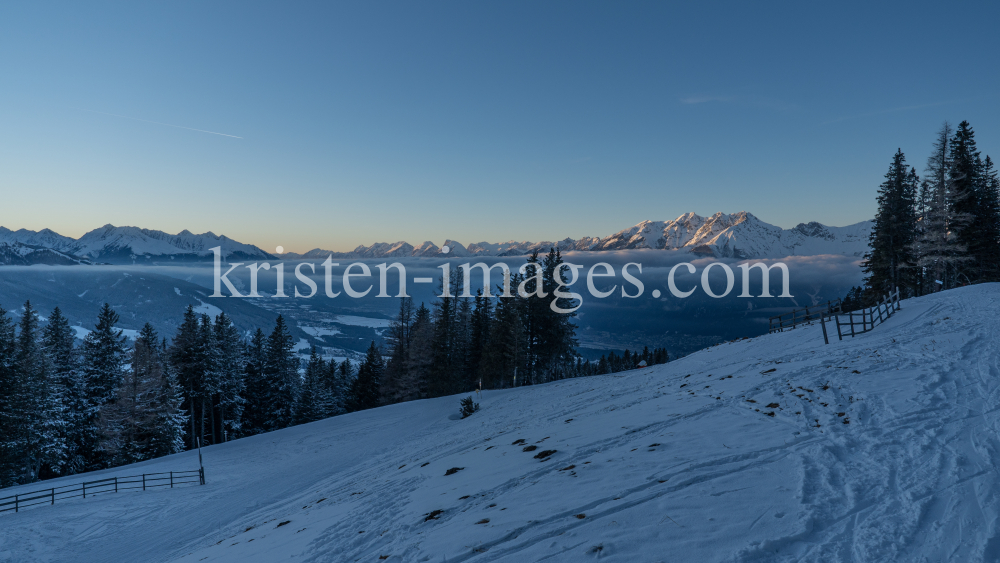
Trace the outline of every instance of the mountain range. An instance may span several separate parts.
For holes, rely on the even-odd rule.
[[[831,227],[816,222],[802,223],[791,229],[785,229],[766,223],[746,211],[731,214],[717,213],[707,218],[688,212],[674,220],[662,221],[645,221],[606,237],[565,238],[559,241],[490,243],[480,242],[467,245],[448,239],[440,248],[429,240],[416,247],[404,241],[392,243],[376,243],[370,246],[360,246],[349,252],[336,252],[317,248],[303,254],[287,253],[286,257],[317,259],[331,256],[338,258],[365,258],[434,256],[443,254],[442,247],[447,246],[451,256],[515,256],[529,254],[535,250],[546,251],[553,246],[563,251],[600,251],[642,249],[686,250],[699,255],[733,258],[779,258],[795,255],[805,256],[827,254],[862,256],[867,250],[872,221],[865,221],[844,227]]]
[[[872,221],[865,221],[844,227],[831,227],[816,222],[802,223],[791,229],[785,229],[766,223],[746,211],[731,214],[717,213],[707,218],[690,212],[668,221],[645,221],[606,237],[567,238],[557,241],[511,241],[500,243],[477,242],[467,245],[448,239],[440,247],[429,240],[416,246],[404,241],[359,246],[350,252],[336,252],[317,248],[303,254],[286,253],[280,256],[285,259],[368,258],[451,256],[518,256],[555,247],[563,251],[603,251],[640,249],[687,250],[697,255],[732,258],[776,258],[827,254],[862,256],[867,250]],[[278,258],[253,245],[246,244],[209,232],[197,235],[186,230],[174,235],[160,231],[131,227],[117,227],[109,224],[89,232],[78,239],[63,236],[49,229],[34,231],[24,229],[13,231],[0,226],[0,265],[116,263],[117,264],[145,263],[154,264],[200,260],[211,255],[211,248],[220,246],[226,260],[265,260]]]
[[[175,235],[159,231],[126,226],[118,227],[109,224],[84,234],[79,240],[64,236],[49,229],[34,231],[23,229],[13,231],[0,226],[0,264],[19,265],[40,264],[105,263],[122,264],[139,263],[159,263],[163,261],[185,261],[200,260],[212,254],[210,249],[220,245],[226,259],[274,259],[273,255],[267,253],[255,246],[238,242],[211,232],[197,235],[185,230]]]

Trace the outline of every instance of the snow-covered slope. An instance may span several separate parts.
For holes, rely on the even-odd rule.
[[[867,250],[872,221],[866,221],[845,227],[829,227],[816,222],[804,223],[787,230],[764,222],[744,211],[732,214],[717,213],[709,217],[702,217],[694,213],[687,213],[671,221],[645,221],[607,237],[567,238],[559,241],[487,243],[481,242],[464,245],[452,240],[445,241],[452,255],[513,256],[529,254],[535,250],[545,252],[554,247],[567,251],[592,251],[638,249],[686,250],[698,254],[721,257],[748,258],[781,258],[794,255],[812,255],[831,254],[861,257]],[[440,254],[441,249],[428,241],[416,248],[404,242],[360,246],[351,252],[337,252],[315,249],[301,257],[318,258],[333,255],[337,257],[372,258],[406,256],[430,256]]]
[[[58,265],[73,265],[87,262],[86,260],[48,248],[21,243],[16,242],[0,242],[0,265],[33,265],[37,264]]]
[[[184,489],[116,494],[0,515],[0,562],[78,561],[211,562],[336,561],[720,561],[997,561],[1000,557],[1000,318],[1000,284],[970,287],[903,302],[901,311],[873,332],[825,346],[818,326],[719,345],[663,366],[483,395],[481,411],[466,420],[457,419],[458,396],[414,402],[352,414],[204,449],[208,486]],[[197,467],[195,452],[101,473],[106,476]],[[51,484],[80,481],[74,476]]]
[[[266,259],[272,257],[255,246],[241,243],[210,232],[197,235],[186,230],[174,235],[160,231],[130,227],[116,227],[110,224],[84,234],[79,240],[65,237],[47,229],[37,232],[22,229],[15,232],[0,226],[0,243],[17,243],[47,248],[65,254],[85,257],[96,261],[131,262],[139,258],[176,260],[209,256],[213,247],[220,246],[224,255],[231,258]]]

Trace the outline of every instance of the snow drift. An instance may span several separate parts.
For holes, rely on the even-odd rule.
[[[1000,285],[991,283],[903,301],[901,311],[873,332],[825,346],[818,326],[723,344],[659,367],[483,394],[481,411],[464,420],[457,417],[459,396],[414,402],[352,414],[204,449],[207,486],[154,492],[121,493],[0,516],[0,562],[76,561],[221,562],[326,561],[827,561],[996,561],[1000,556],[998,464],[1000,460],[1000,372],[997,310]],[[195,452],[186,453],[100,473],[105,476],[197,467]]]

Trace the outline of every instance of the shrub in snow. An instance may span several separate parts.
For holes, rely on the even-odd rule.
[[[472,397],[470,396],[461,400],[460,405],[460,412],[463,419],[466,418],[479,410],[479,406],[478,403],[474,403]]]

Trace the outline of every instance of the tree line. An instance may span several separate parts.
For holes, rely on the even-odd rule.
[[[479,389],[497,389],[537,384],[566,378],[601,374],[635,368],[642,360],[649,364],[666,362],[669,357],[665,348],[616,356],[613,352],[596,363],[584,360],[578,355],[573,312],[556,312],[574,310],[577,304],[574,299],[553,296],[564,280],[559,279],[562,257],[559,249],[551,249],[546,256],[540,256],[537,250],[528,256],[525,271],[511,274],[509,287],[523,287],[524,291],[493,298],[480,291],[472,298],[440,297],[430,309],[423,304],[416,308],[410,298],[403,298],[397,315],[386,335],[388,358],[381,377],[376,380],[363,380],[359,371],[358,385],[364,387],[361,408],[467,392]],[[451,273],[450,287],[460,287],[463,283],[461,269]],[[497,284],[497,291],[502,293],[503,285]]]
[[[955,128],[946,122],[938,132],[922,179],[915,168],[907,165],[903,152],[897,149],[877,196],[878,208],[870,238],[870,250],[864,257],[863,266],[865,277],[863,287],[852,288],[844,302],[845,309],[854,309],[871,305],[898,286],[903,296],[916,296],[970,284],[1000,281],[1000,180],[994,163],[988,155],[984,158],[977,148],[973,129],[967,121],[963,121]]]
[[[543,257],[534,252],[528,259],[531,275],[513,274],[510,285],[525,283],[525,295],[491,298],[480,293],[474,298],[440,297],[430,306],[415,307],[409,297],[401,300],[399,313],[384,336],[385,348],[372,342],[361,362],[325,360],[314,346],[305,362],[299,359],[286,319],[279,315],[272,330],[243,334],[223,311],[213,318],[188,307],[173,339],[166,339],[147,323],[131,342],[117,326],[120,317],[105,303],[94,327],[77,346],[76,333],[58,307],[43,320],[28,301],[17,322],[0,307],[0,487],[127,464],[317,420],[392,403],[472,391],[538,384],[563,378],[610,373],[668,361],[665,348],[604,356],[597,362],[584,361],[577,353],[573,313],[556,313],[549,298],[559,284],[560,253],[554,249]],[[561,298],[555,303],[566,311],[573,304]],[[462,283],[460,270],[452,277],[453,288]]]

